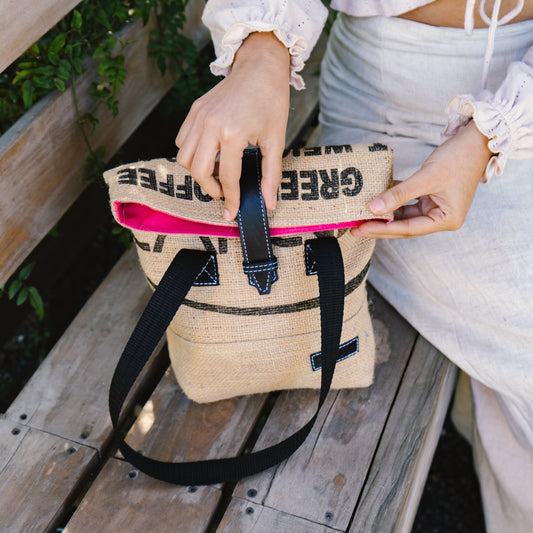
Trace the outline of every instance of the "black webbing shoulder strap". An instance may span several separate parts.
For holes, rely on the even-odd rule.
[[[330,388],[335,368],[340,341],[344,304],[344,269],[340,248],[335,238],[323,238],[306,241],[306,252],[312,255],[318,276],[320,303],[322,367],[320,394],[316,413],[303,427],[282,442],[262,450],[237,457],[180,463],[163,462],[146,457],[130,447],[119,434],[119,419],[124,402],[131,388],[159,342],[195,280],[213,258],[212,253],[196,250],[181,250],[176,256],[157,287],[135,328],[121,356],[112,379],[109,394],[109,410],[118,447],[129,462],[147,475],[176,485],[204,485],[241,479],[272,467],[287,458],[303,443],[313,426]]]

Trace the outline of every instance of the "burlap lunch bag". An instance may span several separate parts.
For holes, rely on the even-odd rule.
[[[209,198],[174,159],[158,159],[119,166],[105,173],[115,220],[132,230],[142,268],[151,286],[157,289],[117,367],[110,392],[110,410],[116,425],[127,392],[165,328],[172,367],[180,386],[193,401],[210,402],[239,395],[295,388],[321,388],[321,403],[329,388],[366,387],[372,383],[374,367],[374,340],[367,302],[365,283],[374,244],[373,239],[352,237],[349,228],[376,217],[366,208],[369,202],[392,183],[392,152],[386,145],[385,144],[332,146],[292,150],[283,160],[283,170],[276,211],[267,213],[260,195],[261,157],[258,150],[245,150],[241,180],[241,207],[237,222],[223,220],[223,200]],[[154,477],[181,484],[199,484],[239,478],[273,465],[297,448],[294,438],[282,451],[286,454],[255,456],[256,464],[238,472],[218,471],[211,461],[181,464],[170,473],[168,462],[159,468],[124,444],[120,446],[126,458]],[[325,351],[332,352],[333,362],[325,362]],[[176,289],[180,294],[167,295]]]

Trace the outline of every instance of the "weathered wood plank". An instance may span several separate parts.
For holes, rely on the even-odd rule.
[[[53,92],[37,104],[0,138],[0,158],[2,162],[0,172],[0,285],[4,283],[33,248],[47,233],[84,189],[84,162],[88,153],[77,123],[71,87],[63,93]],[[123,50],[128,77],[119,94],[120,112],[116,118],[103,106],[96,103],[87,93],[95,78],[93,66],[78,78],[76,85],[81,115],[91,111],[100,121],[97,131],[90,139],[94,147],[106,146],[106,158],[110,158],[162,98],[175,80],[169,72],[164,78],[159,73],[154,60],[148,57],[147,47],[150,30],[154,28],[155,19],[145,27],[137,20],[121,32],[122,39],[133,41]],[[201,4],[193,1],[194,10],[192,20],[196,21],[196,27],[189,27],[188,31],[200,44],[208,38],[206,32],[198,32],[197,21]]]
[[[338,531],[319,524],[314,523],[289,514],[280,512],[270,508],[259,505],[237,498],[233,498],[222,521],[217,529],[217,533],[269,533],[278,532],[283,533],[287,532],[294,533],[333,533]]]
[[[29,430],[29,428],[18,424],[0,415],[0,474],[16,452],[22,441]]]
[[[127,463],[121,460],[111,459],[106,464],[84,498],[64,529],[64,533],[82,533],[112,531],[118,533],[143,533],[147,532],[170,533],[202,533],[206,528],[211,512],[215,509],[221,495],[220,490],[209,486],[195,488],[179,487],[154,480],[135,470]]]
[[[247,439],[267,397],[265,394],[233,398],[207,404],[200,404],[193,402],[187,398],[177,383],[171,369],[169,369],[142,410],[127,437],[128,443],[136,449],[142,449],[143,454],[156,457],[164,461],[193,461],[237,454]]]
[[[151,292],[138,265],[136,253],[132,250],[124,255],[84,307],[10,407],[6,414],[10,419],[85,444],[101,449],[110,436],[110,423],[107,404],[108,387],[116,363],[135,324],[150,296]]]
[[[32,0],[3,0],[0,4],[0,29],[2,53],[0,57],[0,73],[6,68],[37,40],[78,4],[82,0],[40,0],[36,2]]]
[[[403,372],[417,334],[390,306],[374,293],[372,297],[377,343],[381,350],[379,356],[381,360],[390,359],[377,366],[374,384],[370,388],[335,392],[330,394],[324,409],[311,434],[303,445],[292,457],[277,468],[241,481],[235,491],[235,495],[342,531],[348,527],[358,495],[362,491],[369,468]],[[317,392],[308,391],[293,391],[281,394],[264,428],[256,447],[261,448],[281,439],[310,418],[315,409]]]
[[[165,461],[190,461],[236,455],[241,451],[263,406],[267,395],[256,395],[231,399],[208,404],[192,403],[179,388],[170,369],[158,386],[138,417],[127,438],[128,443],[145,455]],[[120,524],[118,531],[144,532],[148,523],[150,531],[176,531],[176,520],[179,519],[179,531],[195,533],[204,531],[217,507],[221,494],[216,486],[196,488],[175,487],[140,474],[133,481],[127,479],[127,473],[136,469],[126,463],[112,459],[98,477],[70,522],[66,531],[72,532],[99,531],[102,525],[107,523],[106,517],[112,516],[113,523]],[[149,515],[149,519],[133,520],[143,512]],[[88,529],[87,523],[95,525]]]
[[[349,533],[406,532],[411,530],[420,498],[453,390],[457,368],[423,338],[419,337],[407,369],[370,471],[361,500],[354,517]]]
[[[15,425],[10,420],[2,419],[0,423],[0,449],[2,453],[0,461],[0,531],[12,533],[23,533],[42,532],[51,530],[77,492],[80,480],[84,479],[95,464],[97,457],[97,452],[91,448],[36,430]],[[14,436],[12,432],[15,427],[22,431]],[[13,441],[17,444],[13,451]],[[5,452],[9,457],[4,457]]]

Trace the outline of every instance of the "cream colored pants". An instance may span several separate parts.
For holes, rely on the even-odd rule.
[[[492,533],[533,533],[533,230],[531,220],[533,197],[533,160],[509,161],[504,174],[480,185],[464,226],[459,231],[439,233],[412,239],[378,241],[370,277],[371,283],[419,332],[469,375],[475,425],[471,431],[475,462],[481,484],[487,530]],[[435,27],[397,18],[375,17],[361,19],[340,15],[334,25],[321,71],[320,102],[321,144],[385,142],[395,150],[395,179],[404,179],[413,173],[441,140],[447,101],[457,93],[479,93],[483,58],[487,39],[486,29],[467,37],[462,29]],[[489,90],[499,86],[511,61],[520,59],[533,42],[533,21],[499,27],[489,81]]]

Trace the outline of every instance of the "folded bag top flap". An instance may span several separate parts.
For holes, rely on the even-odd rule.
[[[376,217],[366,208],[369,202],[392,184],[393,151],[386,145],[377,143],[370,145],[365,144],[317,147],[291,150],[282,160],[282,177],[276,211],[267,213],[272,236],[349,227],[370,219],[392,220],[392,214]],[[189,171],[178,165],[174,159],[153,159],[119,166],[104,173],[115,217],[119,223],[129,228],[160,233],[192,234],[239,237],[237,222],[223,220],[223,200],[210,198],[190,176]]]

